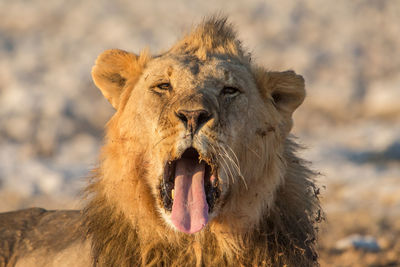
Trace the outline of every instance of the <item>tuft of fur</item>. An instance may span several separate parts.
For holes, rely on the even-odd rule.
[[[273,187],[269,190],[277,190],[270,196],[255,196],[254,204],[249,206],[246,215],[242,217],[233,213],[210,223],[199,233],[192,235],[183,234],[172,229],[162,221],[156,207],[157,200],[151,190],[151,186],[146,180],[151,163],[149,152],[153,147],[139,138],[129,138],[120,132],[121,127],[135,127],[129,122],[121,121],[123,110],[129,109],[128,102],[135,83],[149,60],[149,55],[134,56],[122,51],[113,51],[109,52],[141,63],[133,67],[120,66],[109,61],[112,70],[108,71],[107,86],[115,87],[113,96],[107,91],[103,92],[117,110],[107,126],[107,133],[99,167],[95,172],[86,191],[89,201],[84,211],[84,226],[88,237],[92,242],[93,266],[291,266],[314,266],[318,264],[316,248],[317,226],[321,214],[315,181],[315,175],[295,153],[299,148],[288,134],[291,128],[291,114],[304,100],[304,80],[293,72],[279,73],[268,72],[262,68],[251,66],[249,59],[237,38],[232,26],[227,23],[226,18],[211,18],[204,22],[170,49],[166,54],[177,55],[192,55],[205,62],[211,57],[219,57],[239,61],[251,70],[260,93],[266,103],[273,102],[280,115],[271,109],[274,123],[279,129],[272,127],[257,130],[257,136],[253,141],[260,151],[260,157],[265,167],[261,178],[274,180]],[[229,197],[239,201],[245,193],[238,188],[230,193]],[[241,151],[238,155],[245,164],[250,164],[249,151]],[[103,70],[99,68],[93,72],[96,84],[102,85],[103,80],[96,81],[96,77]],[[264,137],[269,134],[273,136],[269,142]],[[108,61],[107,57],[101,57],[98,62]],[[251,217],[251,224],[245,217]],[[152,111],[143,110],[143,114]]]
[[[190,33],[172,47],[169,52],[177,54],[188,54],[197,56],[199,59],[204,60],[213,55],[220,55],[226,57],[233,57],[245,62],[249,62],[249,57],[244,52],[240,41],[236,38],[236,34],[232,25],[227,22],[227,18],[211,17],[206,20]]]

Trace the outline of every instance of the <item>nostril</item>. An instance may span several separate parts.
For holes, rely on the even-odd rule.
[[[212,118],[210,117],[212,117],[210,113],[204,110],[202,110],[202,111],[199,115],[197,120],[197,124],[200,126],[204,124]]]
[[[187,117],[184,112],[179,111],[175,113],[176,115],[182,122],[187,123],[188,120]]]

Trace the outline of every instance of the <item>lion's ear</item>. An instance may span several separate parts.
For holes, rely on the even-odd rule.
[[[260,68],[255,71],[255,76],[257,84],[259,87],[262,95],[266,98],[271,99],[279,112],[286,118],[288,123],[287,127],[289,131],[292,126],[292,113],[303,103],[305,96],[305,85],[303,77],[297,74],[293,71],[275,72],[271,72],[267,71],[262,68]]]
[[[305,85],[304,80],[302,76],[298,75],[293,71],[275,72],[266,71],[262,68],[255,69],[255,74],[256,82],[258,86],[263,97],[268,98],[273,100],[275,106],[277,107],[278,111],[282,112],[286,116],[291,116],[295,109],[299,107],[304,100],[305,96]]]
[[[115,109],[118,109],[121,95],[127,82],[132,79],[137,79],[140,75],[144,66],[144,62],[140,58],[143,56],[138,56],[132,53],[117,49],[110,49],[112,50],[107,50],[99,55],[92,69],[92,77],[95,84],[101,91],[104,96],[105,96]]]
[[[305,96],[305,85],[304,80],[302,76],[298,75],[293,71],[287,71],[283,72],[268,72],[267,75],[268,79],[267,84],[267,88],[270,93],[277,108],[279,110],[287,115],[291,116],[295,109],[301,105],[304,100]]]

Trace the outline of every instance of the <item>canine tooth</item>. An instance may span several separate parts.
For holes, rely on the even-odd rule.
[[[171,192],[171,198],[174,199],[174,189],[172,189]]]
[[[217,184],[217,180],[215,176],[213,174],[210,178],[210,181],[213,187],[215,187]]]

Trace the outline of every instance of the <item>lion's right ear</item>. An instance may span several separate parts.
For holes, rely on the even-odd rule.
[[[143,55],[138,56],[132,53],[117,49],[110,49],[112,50],[107,50],[99,55],[92,69],[92,77],[95,84],[101,91],[104,96],[105,96],[115,109],[118,109],[121,95],[128,81],[132,80],[136,81],[140,75],[148,58],[147,55]]]

